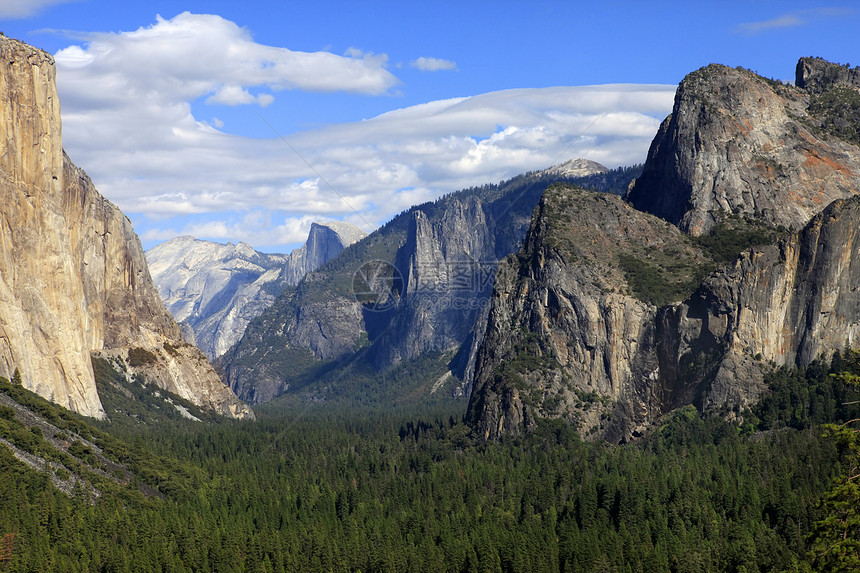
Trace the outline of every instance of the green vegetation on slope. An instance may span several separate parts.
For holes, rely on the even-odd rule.
[[[476,443],[449,403],[423,412],[302,407],[259,409],[259,422],[169,425],[156,429],[116,425],[113,437],[78,420],[80,431],[136,459],[136,474],[156,478],[165,498],[119,495],[121,488],[108,489],[96,500],[79,489],[69,497],[53,488],[43,472],[28,469],[0,447],[0,532],[17,534],[10,571],[58,570],[77,571],[330,571],[779,571],[806,567],[807,552],[825,537],[828,506],[818,502],[853,458],[834,440],[822,437],[819,422],[843,422],[857,415],[857,392],[819,362],[806,371],[776,370],[771,380],[774,394],[746,415],[743,427],[701,416],[689,406],[668,417],[652,436],[622,447],[583,443],[564,422],[546,421],[530,436],[497,444]],[[833,367],[857,370],[856,354],[835,359]]]
[[[814,119],[821,130],[852,143],[860,146],[860,92],[856,89],[846,86],[837,85],[821,93],[811,97],[808,112]]]
[[[629,251],[618,253],[618,261],[633,295],[645,302],[659,306],[682,300],[694,292],[704,278],[718,266],[733,262],[744,251],[752,247],[774,244],[786,234],[785,230],[771,227],[757,221],[736,216],[730,216],[717,223],[709,234],[684,239],[690,246],[701,251],[705,259],[693,257],[685,245],[669,246],[662,249],[632,245]]]
[[[786,229],[769,226],[759,220],[732,215],[718,222],[709,234],[691,238],[695,244],[706,251],[716,262],[723,264],[732,262],[744,251],[752,247],[774,244],[787,233]]]

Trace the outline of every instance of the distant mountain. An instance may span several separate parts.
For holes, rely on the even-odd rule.
[[[530,431],[540,418],[561,418],[575,425],[584,436],[622,442],[643,433],[671,410],[689,405],[740,420],[765,391],[764,375],[775,367],[803,367],[860,343],[860,252],[856,230],[860,225],[860,148],[853,142],[860,115],[855,82],[860,70],[805,57],[798,64],[797,87],[762,78],[747,70],[711,65],[687,76],[679,86],[673,111],[655,137],[642,174],[628,192],[628,202],[560,185],[545,192],[520,253],[504,260],[497,271],[485,337],[478,352],[467,420],[483,438],[494,439]]]
[[[153,279],[167,308],[185,328],[186,338],[191,338],[211,359],[220,356],[240,339],[248,323],[270,305],[287,286],[295,285],[308,273],[339,254],[344,248],[366,235],[361,229],[347,223],[334,222],[330,223],[313,223],[306,244],[287,255],[256,252],[248,243],[220,244],[184,236],[163,243],[147,251],[146,256]]]
[[[234,391],[251,402],[265,402],[285,392],[306,392],[313,400],[358,395],[397,398],[377,381],[382,373],[388,382],[403,374],[403,396],[448,386],[441,393],[468,395],[475,350],[481,338],[497,261],[519,247],[544,188],[554,183],[572,179],[564,172],[527,173],[502,183],[463,190],[405,211],[378,230],[359,241],[280,296],[271,307],[249,325],[242,340],[217,362]],[[607,172],[605,167],[591,163],[592,177]],[[417,391],[411,384],[428,382],[425,390]]]
[[[552,176],[567,177],[588,177],[597,174],[608,173],[609,169],[598,163],[590,160],[579,158],[575,158],[558,165],[552,166],[541,173]]]
[[[74,165],[62,149],[60,105],[56,89],[54,60],[48,53],[0,35],[0,82],[3,102],[0,123],[0,187],[4,198],[0,211],[0,376],[11,377],[18,371],[23,386],[60,405],[84,415],[100,418],[110,417],[101,404],[91,360],[94,355],[108,361],[130,378],[139,377],[200,407],[231,417],[253,417],[253,412],[222,383],[214,369],[198,349],[184,343],[178,325],[166,310],[151,280],[142,249],[128,218],[114,205],[101,196],[85,172]]]

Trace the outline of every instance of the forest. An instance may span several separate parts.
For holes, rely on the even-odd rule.
[[[82,418],[52,405],[8,380],[0,381],[1,393],[51,421],[75,447],[53,452],[47,435],[27,425],[12,407],[0,408],[0,437],[17,446],[63,462],[82,478],[68,495],[52,485],[48,469],[32,470],[0,446],[0,534],[14,534],[9,557],[0,562],[5,571],[509,571],[682,572],[857,571],[859,530],[857,481],[858,445],[848,422],[859,417],[857,383],[860,372],[860,353],[846,351],[802,369],[773,368],[769,376],[770,393],[750,410],[703,415],[690,405],[669,415],[647,437],[624,445],[585,442],[563,423],[545,419],[531,435],[498,443],[478,441],[462,421],[462,401],[400,407],[278,404],[258,408],[256,422],[191,421],[181,417],[149,417],[141,410],[102,423]],[[98,366],[105,410],[118,413],[131,401],[132,387],[119,392],[105,364]],[[115,481],[98,472],[94,449],[82,443],[92,443],[117,465]]]

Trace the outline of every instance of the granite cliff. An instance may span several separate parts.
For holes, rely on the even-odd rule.
[[[850,134],[823,128],[834,112],[850,127],[859,120],[844,105],[816,106],[816,93],[854,91],[852,71],[819,60],[803,59],[798,65],[798,83],[815,89],[783,85],[747,72],[713,65],[689,75],[679,86],[674,109],[654,139],[643,172],[627,194],[627,203],[562,186],[547,190],[536,212],[522,250],[499,266],[484,341],[479,350],[467,419],[486,440],[527,431],[542,417],[560,417],[573,423],[586,435],[621,442],[639,434],[668,411],[687,404],[736,416],[763,394],[765,371],[774,366],[806,366],[816,358],[858,343],[860,308],[856,230],[860,225],[860,152]]]
[[[285,392],[299,391],[312,383],[327,386],[329,395],[343,386],[339,378],[356,378],[353,370],[346,374],[344,368],[360,363],[371,379],[394,368],[403,368],[417,360],[432,360],[433,367],[421,367],[440,385],[427,384],[458,396],[468,395],[475,356],[483,331],[497,261],[518,248],[528,227],[532,211],[546,185],[571,178],[570,169],[578,169],[575,175],[604,173],[607,169],[591,162],[570,162],[556,171],[525,174],[503,183],[460,191],[433,202],[411,208],[304,278],[295,288],[288,288],[259,318],[250,323],[242,340],[218,361],[231,387],[243,400],[263,402]]]
[[[609,439],[618,439],[663,413],[653,405],[658,370],[657,327],[658,307],[646,296],[660,285],[670,301],[679,302],[692,291],[702,269],[712,265],[712,258],[676,228],[655,217],[636,210],[616,196],[589,192],[574,187],[556,186],[545,191],[521,251],[503,260],[497,272],[486,330],[477,358],[468,417],[484,438],[496,438],[505,434],[517,434],[534,426],[537,417],[561,417],[579,426],[586,433],[598,432]],[[640,293],[625,263],[625,256],[643,260],[658,284]]]
[[[249,244],[220,244],[187,237],[179,237],[148,250],[146,256],[152,277],[165,304],[173,316],[185,329],[187,341],[196,344],[211,360],[222,355],[241,338],[248,323],[263,312],[286,287],[295,285],[308,273],[339,254],[343,249],[367,234],[349,223],[313,223],[306,243],[288,255],[256,252]]]
[[[819,127],[833,120],[832,108],[821,105],[821,97],[805,89],[765,79],[749,71],[712,64],[689,75],[679,84],[672,113],[662,124],[651,146],[644,170],[626,197],[637,208],[665,219],[691,235],[707,234],[725,215],[742,214],[796,231],[831,202],[855,194],[860,187],[860,152],[855,141],[847,140]],[[846,84],[828,84],[811,79],[828,73],[817,71],[835,66],[819,60],[805,59],[798,64],[797,86],[808,85],[828,91],[852,88]]]
[[[59,101],[56,93],[54,60],[48,54],[17,41],[0,36],[0,101],[3,105],[0,120],[0,178],[4,200],[0,222],[0,375],[9,376],[18,368],[25,386],[65,407],[88,416],[105,417],[95,384],[90,354],[96,353],[124,365],[130,374],[146,370],[152,381],[197,404],[230,416],[241,417],[253,414],[222,382],[200,351],[183,343],[178,325],[167,313],[150,278],[142,249],[129,221],[120,210],[99,194],[88,177],[63,153]],[[153,357],[142,364],[128,357],[142,351]]]

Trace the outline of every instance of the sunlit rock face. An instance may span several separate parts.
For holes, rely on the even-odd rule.
[[[810,105],[813,94],[804,89],[767,80],[748,71],[713,64],[686,76],[677,90],[673,112],[664,122],[652,143],[643,173],[627,195],[630,202],[639,209],[666,219],[691,235],[707,234],[722,217],[732,214],[750,216],[771,224],[797,231],[834,200],[848,197],[860,191],[860,149],[854,144],[819,128],[822,119]],[[807,84],[821,87],[820,75],[802,60],[797,67],[800,75],[806,70]]]
[[[345,248],[367,234],[349,223],[332,222],[328,223],[313,223],[306,243],[288,255],[257,252],[248,243],[221,244],[185,236],[170,240],[147,251],[146,256],[153,279],[165,304],[175,319],[187,328],[186,340],[195,344],[211,359],[219,357],[239,341],[250,321],[260,315],[286,287],[296,285],[305,275],[336,256]]]
[[[95,385],[90,359],[93,352],[127,360],[129,348],[147,349],[156,359],[147,365],[153,374],[152,380],[199,405],[227,415],[240,417],[253,414],[221,381],[206,360],[197,360],[198,351],[184,347],[179,327],[165,309],[150,278],[139,240],[122,212],[99,194],[88,177],[63,153],[59,102],[56,91],[54,61],[49,54],[9,38],[0,37],[0,184],[4,198],[0,214],[0,375],[11,376],[17,367],[25,386],[65,407],[88,416],[105,417]]]

